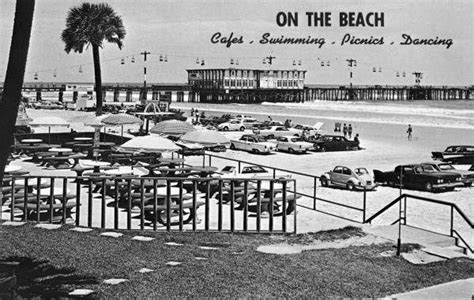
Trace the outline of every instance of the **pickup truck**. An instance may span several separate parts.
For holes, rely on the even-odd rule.
[[[241,150],[251,152],[257,154],[268,154],[274,151],[275,147],[275,144],[266,141],[264,137],[256,135],[246,134],[241,136],[240,140],[231,140],[230,149],[235,150]]]
[[[400,187],[400,184],[403,188],[424,190],[428,192],[451,191],[456,187],[464,186],[461,180],[461,175],[453,173],[437,171],[433,166],[421,164],[410,164],[408,165],[400,165],[395,167],[394,171],[384,172],[378,170],[374,170],[374,181],[379,183],[386,184],[390,186]]]

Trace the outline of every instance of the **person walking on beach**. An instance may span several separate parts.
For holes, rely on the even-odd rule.
[[[412,140],[413,127],[412,129],[411,124],[408,125],[407,134],[408,134],[407,136],[408,140]]]
[[[192,108],[191,111],[191,117],[194,116],[194,108]]]
[[[344,123],[343,126],[343,134],[345,138],[347,136],[348,128],[346,125],[346,123]]]
[[[351,139],[352,137],[352,133],[353,129],[351,124],[349,124],[348,127],[348,138]]]

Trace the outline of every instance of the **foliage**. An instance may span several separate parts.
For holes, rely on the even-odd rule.
[[[66,28],[62,33],[61,38],[65,44],[65,51],[69,54],[71,50],[75,52],[82,53],[85,47],[92,45],[102,48],[104,40],[111,43],[116,43],[120,50],[123,46],[123,40],[126,32],[121,19],[109,5],[105,3],[94,4],[88,3],[82,3],[81,5],[71,8],[66,20]]]

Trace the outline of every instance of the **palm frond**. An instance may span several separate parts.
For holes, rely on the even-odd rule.
[[[95,3],[82,3],[81,5],[71,8],[66,19],[66,28],[62,33],[61,38],[65,44],[65,50],[68,54],[71,51],[82,53],[85,46],[90,44],[95,46],[102,47],[104,40],[108,42],[116,44],[120,50],[123,46],[123,40],[126,33],[121,17],[116,14],[112,7],[105,3],[93,4]]]

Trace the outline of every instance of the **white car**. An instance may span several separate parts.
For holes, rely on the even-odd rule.
[[[281,151],[286,151],[290,153],[305,153],[308,151],[313,149],[313,145],[314,144],[303,141],[300,137],[290,136],[281,136],[277,138],[276,150]]]
[[[320,178],[321,185],[325,187],[332,185],[346,188],[349,190],[356,190],[354,189],[362,190],[364,189],[369,190],[373,190],[376,186],[373,176],[370,174],[366,168],[356,168],[353,170],[344,166],[336,166],[334,169],[323,174]]]
[[[231,140],[230,149],[233,150],[241,150],[251,152],[257,154],[267,154],[272,152],[276,148],[274,143],[267,142],[265,138],[257,135],[243,134],[239,140]]]
[[[288,136],[292,135],[295,136],[299,136],[302,132],[299,130],[283,127],[285,126],[272,126],[268,129],[261,129],[256,131],[259,135],[263,136],[268,139],[274,139],[281,136]]]
[[[239,119],[233,119],[229,121],[219,124],[217,127],[218,130],[227,131],[243,131],[247,128],[246,127],[244,123],[243,120]]]

